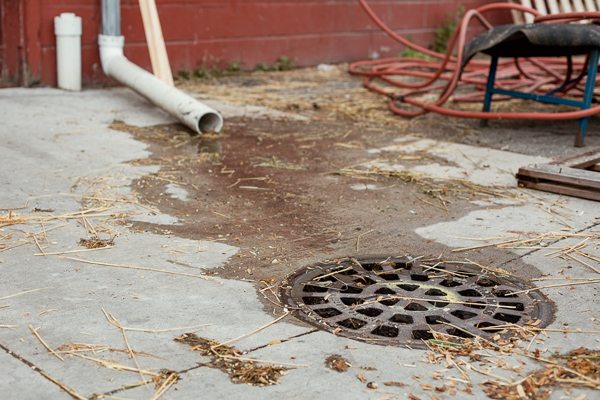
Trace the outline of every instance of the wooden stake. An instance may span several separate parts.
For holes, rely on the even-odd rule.
[[[173,86],[174,84],[163,35],[157,10],[155,0],[139,0],[139,4],[142,16],[145,33],[151,60],[152,67],[154,75],[169,85]]]

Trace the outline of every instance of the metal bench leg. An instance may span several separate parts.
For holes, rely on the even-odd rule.
[[[584,95],[581,108],[583,110],[590,108],[594,90],[599,60],[599,54],[598,50],[593,50],[590,54],[590,58]],[[575,139],[575,147],[582,147],[589,117],[586,117],[579,120],[579,131]]]
[[[483,111],[485,112],[489,112],[491,107],[492,97],[492,93],[494,85],[498,62],[498,56],[492,56],[489,70],[487,83],[486,88]],[[482,119],[480,125],[482,127],[487,127],[489,120],[487,119]]]

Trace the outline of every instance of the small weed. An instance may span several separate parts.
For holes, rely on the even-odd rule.
[[[242,71],[241,70],[241,65],[239,61],[233,61],[229,63],[226,68],[227,71],[233,73]]]
[[[184,67],[182,67],[177,73],[177,77],[180,79],[187,80],[191,79],[192,75],[192,73]]]
[[[286,56],[280,56],[278,62],[274,64],[273,69],[276,71],[288,71],[293,69],[297,60],[295,57],[291,58],[290,58]]]
[[[223,59],[205,55],[194,70],[193,75],[194,78],[203,79],[208,79],[219,78],[226,76],[236,75],[242,71],[240,61],[231,61],[228,65],[224,65]]]
[[[441,23],[441,26],[436,29],[435,38],[434,42],[430,48],[434,51],[441,53],[445,53],[447,50],[448,43],[457,27],[465,12],[465,8],[463,4],[460,4],[457,9],[455,14],[451,12],[447,14],[447,18]]]
[[[267,64],[261,62],[256,65],[254,71],[268,72],[271,71]]]
[[[189,80],[193,78],[205,80],[216,79],[224,77],[238,75],[244,73],[241,61],[232,61],[225,65],[223,59],[210,56],[204,56],[192,73],[183,66],[177,73],[177,78],[184,80]],[[254,71],[272,72],[277,71],[287,71],[291,70],[295,67],[296,57],[291,58],[286,56],[282,56],[270,67],[265,63],[260,63],[255,66]]]
[[[434,60],[434,58],[425,54],[415,50],[409,47],[406,47],[398,56],[398,57],[403,58],[415,58],[427,60]],[[410,34],[408,37],[408,41],[412,43],[412,37]]]
[[[271,72],[278,71],[288,71],[294,69],[297,59],[294,57],[291,58],[286,56],[280,56],[277,62],[270,67],[265,63],[258,63],[253,71]]]

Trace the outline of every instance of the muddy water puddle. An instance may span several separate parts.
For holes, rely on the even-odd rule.
[[[230,119],[222,133],[197,136],[179,125],[138,128],[116,123],[113,128],[130,132],[138,139],[149,144],[150,157],[133,163],[161,166],[159,172],[141,177],[132,184],[138,198],[179,219],[178,225],[163,225],[135,222],[134,228],[193,239],[219,241],[241,249],[217,274],[224,277],[244,279],[280,279],[289,272],[303,265],[330,258],[386,253],[401,255],[407,253],[438,254],[444,251],[444,246],[428,242],[413,232],[418,227],[456,218],[474,207],[467,200],[455,199],[448,212],[419,201],[424,194],[421,186],[393,177],[388,177],[339,174],[340,170],[351,168],[356,169],[382,155],[370,154],[367,149],[389,143],[399,134],[392,129],[359,127],[350,121],[322,121],[312,122]]]

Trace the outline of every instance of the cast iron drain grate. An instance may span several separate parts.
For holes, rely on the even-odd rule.
[[[487,338],[497,334],[504,336],[510,333],[504,328],[512,324],[521,326],[539,320],[537,327],[546,327],[552,321],[552,306],[539,291],[522,292],[530,287],[516,279],[464,263],[435,260],[420,260],[407,257],[398,257],[355,259],[349,258],[322,262],[299,269],[286,278],[280,288],[282,302],[291,308],[297,317],[321,329],[346,337],[378,344],[403,346],[411,348],[426,348],[423,340],[433,338],[431,330],[465,338],[476,336]]]

